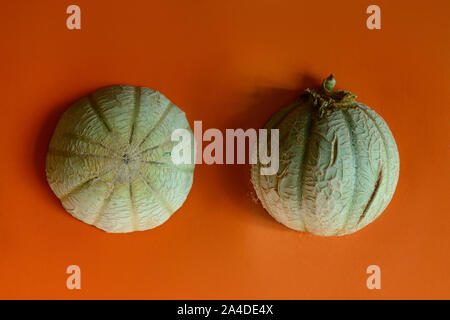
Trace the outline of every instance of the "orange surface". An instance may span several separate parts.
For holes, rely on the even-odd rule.
[[[446,0],[423,3],[415,1],[375,1],[381,8],[382,30],[366,29],[366,9],[373,1],[229,1],[86,1],[22,1],[2,2],[0,25],[1,46],[0,55],[1,66],[0,163],[2,175],[0,182],[0,298],[159,298],[238,298],[272,298],[276,299],[331,298],[450,298],[450,212],[449,207],[450,105],[450,3]],[[260,128],[274,111],[293,100],[304,88],[316,84],[331,72],[336,75],[338,88],[348,89],[383,116],[397,140],[401,162],[399,183],[392,202],[379,219],[358,233],[340,238],[324,238],[292,231],[274,221],[259,204],[254,202],[248,165],[200,165],[196,167],[193,187],[183,207],[165,224],[153,230],[121,235],[108,234],[75,219],[66,213],[46,183],[44,164],[49,140],[60,115],[75,100],[103,86],[120,83],[145,86],[160,90],[184,110],[190,122],[203,119],[203,128]],[[67,5],[78,3],[82,13],[82,30],[69,31],[65,25]],[[66,289],[66,267],[72,264],[80,265],[82,275],[82,290]],[[366,268],[373,263],[381,267],[381,290],[368,290]]]

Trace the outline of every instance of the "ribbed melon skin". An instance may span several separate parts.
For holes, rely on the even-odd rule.
[[[169,154],[176,143],[171,141],[172,131],[179,128],[187,129],[192,134],[184,113],[163,95],[157,91],[146,88],[123,85],[116,85],[101,89],[73,104],[62,116],[58,123],[51,140],[46,161],[46,170],[48,183],[67,211],[76,218],[108,232],[119,233],[151,229],[163,223],[183,204],[192,186],[194,163],[187,165],[174,165]]]
[[[351,107],[334,110],[320,117],[315,106],[304,96],[296,102],[278,111],[266,124],[265,129],[279,129],[279,143],[280,165],[276,175],[261,175],[259,162],[251,167],[251,180],[258,197],[267,211],[279,222],[290,228],[323,236],[345,235],[355,232],[375,220],[384,210],[392,199],[399,176],[399,156],[395,140],[385,121],[373,110],[361,103],[355,102]]]

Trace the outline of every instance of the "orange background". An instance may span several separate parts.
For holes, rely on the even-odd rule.
[[[0,182],[0,298],[148,298],[152,299],[257,298],[282,299],[325,298],[387,299],[398,298],[450,298],[450,212],[449,207],[450,105],[450,6],[448,1],[332,1],[241,1],[119,1],[11,1],[3,3],[0,13],[1,63],[0,163],[2,175]],[[120,235],[109,234],[76,220],[66,213],[45,181],[45,158],[49,140],[60,115],[72,102],[101,87],[119,83],[146,86],[159,90],[185,111],[189,121],[203,120],[203,128],[259,128],[278,109],[293,100],[307,87],[316,85],[332,71],[337,77],[337,87],[350,90],[385,118],[397,140],[401,162],[399,183],[392,202],[382,216],[360,232],[340,238],[328,238],[292,231],[274,221],[254,198],[247,165],[198,165],[195,170],[194,184],[186,202],[165,224],[153,230]],[[74,2],[82,8],[82,31],[66,29],[66,7]],[[381,8],[382,30],[367,30],[365,9],[376,2]],[[66,289],[66,267],[72,264],[81,266],[82,290]],[[368,290],[366,268],[373,263],[381,267],[381,290]]]

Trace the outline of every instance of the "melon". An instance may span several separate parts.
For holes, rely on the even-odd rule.
[[[265,129],[279,129],[279,141],[269,141],[268,144],[277,143],[279,150],[279,167],[276,174],[262,176],[261,169],[265,166],[258,160],[251,168],[251,180],[259,200],[272,217],[282,224],[292,229],[322,236],[338,236],[353,233],[363,228],[376,219],[387,207],[393,196],[399,176],[399,156],[395,140],[385,121],[374,110],[355,100],[356,96],[347,91],[335,90],[335,79],[332,75],[323,81],[322,87],[315,89],[308,89],[293,103],[277,111],[267,123]]]
[[[189,164],[174,164],[171,159],[171,150],[178,142],[170,140],[172,132],[177,129],[186,129],[192,134],[184,112],[158,91],[143,87],[137,87],[126,85],[114,85],[99,90],[88,96],[81,99],[68,108],[61,117],[51,139],[46,159],[46,174],[49,185],[64,207],[73,217],[110,233],[121,233],[151,229],[164,223],[185,201],[193,183],[194,160]]]

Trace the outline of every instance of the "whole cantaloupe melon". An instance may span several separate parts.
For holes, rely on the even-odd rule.
[[[46,170],[48,183],[67,211],[76,218],[109,232],[120,233],[153,228],[165,222],[184,202],[190,190],[193,180],[194,163],[175,165],[171,160],[171,150],[176,142],[171,141],[171,134],[176,129],[186,129],[192,134],[184,113],[163,95],[157,91],[146,88],[123,85],[116,85],[101,89],[73,104],[62,116],[58,123],[51,140],[46,161]]]
[[[277,112],[266,124],[266,129],[279,129],[279,168],[277,173],[272,175],[262,175],[260,170],[263,166],[259,161],[251,168],[251,179],[258,197],[267,211],[279,222],[290,228],[323,236],[342,235],[352,233],[366,226],[378,217],[388,205],[394,193],[399,175],[399,157],[395,140],[385,121],[374,111],[365,105],[356,101],[354,95],[346,91],[334,90],[335,78],[330,75],[319,89],[309,89],[295,102]]]

